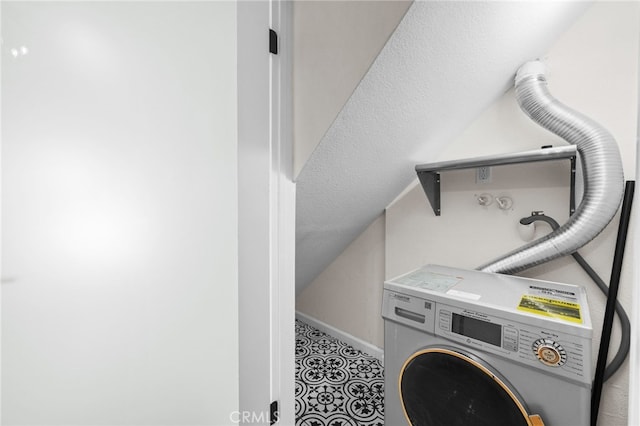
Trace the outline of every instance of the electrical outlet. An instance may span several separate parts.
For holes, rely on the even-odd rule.
[[[491,181],[491,167],[487,166],[485,167],[480,167],[476,169],[476,183],[490,183]]]

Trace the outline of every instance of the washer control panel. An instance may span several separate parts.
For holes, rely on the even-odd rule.
[[[464,344],[469,347],[483,350],[540,369],[585,383],[591,383],[591,359],[589,339],[538,327],[491,315],[478,311],[437,303],[435,334]]]

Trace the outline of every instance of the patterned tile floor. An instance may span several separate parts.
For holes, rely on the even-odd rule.
[[[296,319],[296,426],[384,426],[384,397],[383,393],[384,383],[383,368],[379,360],[360,351]]]

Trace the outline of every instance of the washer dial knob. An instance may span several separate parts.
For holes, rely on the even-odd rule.
[[[557,367],[564,365],[566,363],[567,357],[566,352],[562,346],[553,340],[541,338],[535,341],[532,346],[533,351],[539,361],[548,366]]]

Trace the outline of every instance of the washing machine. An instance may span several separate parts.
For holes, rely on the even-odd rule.
[[[383,296],[385,383],[385,426],[448,426],[502,425],[509,426],[589,426],[592,373],[591,358],[592,328],[585,290],[578,286],[434,265],[428,265],[385,282]]]

